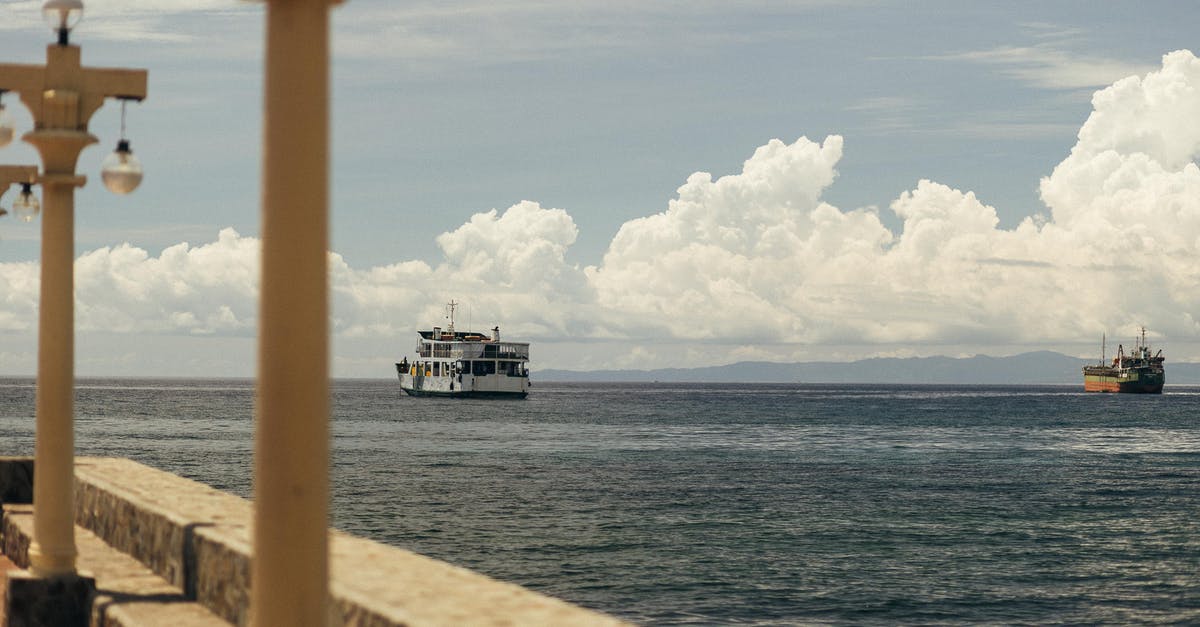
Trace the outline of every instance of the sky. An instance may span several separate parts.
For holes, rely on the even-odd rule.
[[[392,363],[413,352],[416,330],[444,324],[444,303],[460,301],[458,328],[501,328],[504,338],[532,341],[532,368],[600,369],[708,366],[742,361],[843,361],[877,356],[1004,355],[1046,349],[1099,360],[1101,335],[1129,345],[1141,326],[1171,361],[1199,361],[1200,247],[1200,63],[1195,56],[1200,6],[1192,2],[724,1],[348,1],[332,10],[331,226],[332,372],[337,377],[391,377]],[[84,151],[78,168],[91,182],[76,195],[76,372],[82,376],[253,376],[258,276],[263,5],[222,0],[91,0],[72,38],[87,65],[149,69],[148,98],[127,108],[127,136],[147,175],[130,196],[113,196],[99,184],[98,167],[119,139],[120,105],[110,101],[90,121],[101,143]],[[0,376],[35,373],[39,222],[26,223],[0,218]],[[0,62],[42,63],[53,35],[40,19],[41,2],[0,0]],[[0,164],[36,164],[33,148],[18,141],[0,150]],[[3,99],[21,134],[32,126],[27,112],[12,94]]]

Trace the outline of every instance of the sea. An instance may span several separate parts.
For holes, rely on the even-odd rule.
[[[1200,388],[1169,386],[1161,396],[1083,394],[1080,386],[747,385],[743,384],[558,384],[537,381],[525,401],[415,399],[404,396],[392,380],[337,380],[332,388],[332,526],[443,560],[644,625],[1200,624]],[[253,382],[248,380],[81,379],[76,386],[77,454],[127,457],[249,498],[252,488]],[[31,455],[34,441],[34,382],[29,379],[0,378],[0,455]]]

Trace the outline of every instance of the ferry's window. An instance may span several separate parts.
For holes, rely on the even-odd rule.
[[[433,376],[441,376],[440,368],[441,366],[441,362],[434,362],[433,367]]]

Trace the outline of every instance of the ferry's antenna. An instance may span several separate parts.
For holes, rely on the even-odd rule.
[[[452,337],[455,332],[455,313],[458,303],[452,299],[447,305],[449,321],[448,332]]]
[[[1107,364],[1106,357],[1106,332],[1102,334],[1102,358],[1100,364],[1102,366]]]

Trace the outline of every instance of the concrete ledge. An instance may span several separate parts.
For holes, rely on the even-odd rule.
[[[32,505],[5,505],[3,518],[0,522],[0,533],[3,537],[3,547],[4,555],[14,563],[19,569],[28,569],[30,565],[29,558],[29,553],[32,536]],[[21,526],[24,521],[27,521],[27,529]]]
[[[248,525],[252,513],[245,500],[202,484],[150,468],[127,459],[105,458],[77,458],[75,473],[75,516],[77,524],[95,533],[111,546],[136,558],[173,585],[190,592],[194,587],[194,570],[191,565],[194,548],[191,543],[194,530],[199,526],[206,526],[234,517],[229,523]]]
[[[250,572],[251,503],[213,488],[124,459],[102,458],[78,458],[76,464],[76,522],[116,549],[133,556],[217,616],[235,625],[247,625]],[[410,552],[330,530],[331,624],[369,627],[437,625],[624,625],[614,618]]]

